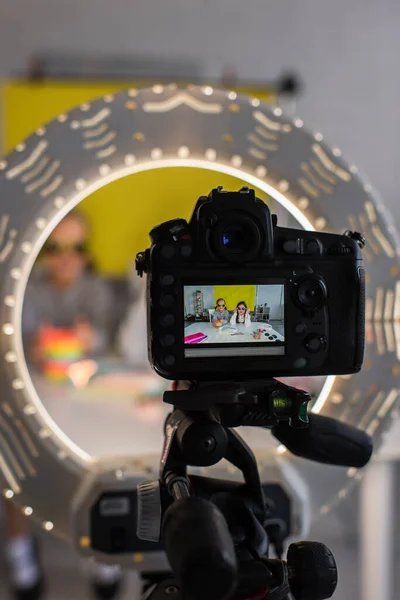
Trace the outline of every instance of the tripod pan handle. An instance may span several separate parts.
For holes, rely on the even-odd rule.
[[[190,497],[175,501],[167,510],[163,519],[162,538],[171,567],[178,579],[184,596],[196,600],[222,600],[230,597],[236,588],[237,578],[237,561],[233,542],[225,519],[221,512],[213,503],[198,497]]]

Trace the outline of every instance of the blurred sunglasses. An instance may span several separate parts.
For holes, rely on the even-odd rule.
[[[70,253],[77,254],[82,256],[88,253],[87,245],[85,243],[67,244],[61,244],[54,242],[47,242],[43,248],[44,253],[49,255],[58,256],[63,254]]]
[[[244,307],[238,307],[238,310],[244,311],[247,309]]]
[[[217,307],[225,307],[225,304],[218,304]]]

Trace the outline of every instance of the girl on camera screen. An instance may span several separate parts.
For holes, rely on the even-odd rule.
[[[230,318],[230,314],[226,307],[226,301],[222,298],[218,298],[213,315],[212,316],[212,321],[214,326],[219,326],[224,325],[228,323]]]
[[[231,325],[236,325],[240,324],[248,327],[251,325],[250,312],[245,301],[240,301],[235,309],[230,321]]]

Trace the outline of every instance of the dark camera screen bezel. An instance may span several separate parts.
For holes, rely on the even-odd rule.
[[[185,360],[189,360],[218,358],[218,356],[211,351],[221,349],[245,349],[250,350],[248,354],[243,354],[244,358],[249,358],[254,357],[265,358],[269,356],[272,358],[283,358],[287,352],[287,313],[289,298],[287,280],[283,278],[263,278],[255,280],[250,278],[243,279],[238,279],[232,282],[232,278],[226,279],[224,277],[212,278],[185,278],[180,281],[181,287],[180,293],[183,305],[184,291],[185,287],[194,286],[203,286],[230,285],[234,286],[259,285],[283,285],[284,291],[284,341],[274,342],[249,342],[245,343],[237,342],[231,344],[226,342],[217,344],[210,343],[204,344],[183,344]],[[263,347],[265,350],[282,348],[284,351],[272,352],[262,352]],[[230,357],[230,354],[221,355],[221,359],[226,359]],[[184,334],[184,315],[182,310],[182,325]],[[192,350],[192,356],[186,354],[186,350]],[[232,358],[238,358],[232,352]]]

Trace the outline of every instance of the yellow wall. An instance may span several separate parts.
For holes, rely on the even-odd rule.
[[[123,275],[138,251],[148,246],[148,230],[162,221],[177,217],[188,218],[199,195],[207,194],[214,187],[221,185],[228,189],[238,189],[242,184],[241,180],[210,171],[188,168],[171,168],[139,173],[113,183],[101,189],[81,203],[80,208],[88,217],[92,227],[91,247],[97,267],[105,275]],[[18,82],[10,82],[2,88],[3,99],[4,147],[8,151],[40,126],[77,105],[87,102],[98,96],[134,86],[152,85],[148,82],[135,82],[131,84],[104,83],[48,82],[42,84]],[[237,90],[267,101],[275,100],[267,91],[255,90]],[[265,194],[258,190],[259,197],[266,199]]]
[[[222,285],[220,286],[214,286],[215,300],[215,305],[219,297],[220,298],[224,298],[228,310],[233,311],[239,302],[244,301],[250,310],[254,310],[256,298],[256,285],[242,285],[238,286],[228,285]]]
[[[109,274],[122,274],[138,251],[145,249],[149,243],[148,231],[160,222],[178,217],[189,218],[198,196],[206,194],[214,187],[221,185],[228,189],[237,189],[244,183],[236,178],[206,170],[190,168],[168,168],[139,173],[113,183],[97,192],[82,202],[80,208],[89,218],[92,225],[91,249],[95,257],[96,263],[102,272]],[[259,191],[259,197],[265,198],[265,194]]]

